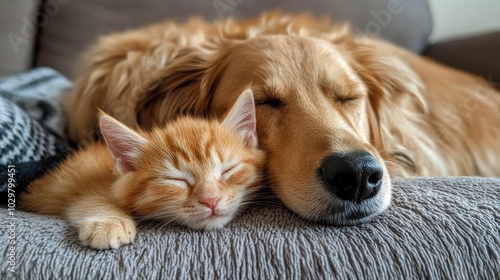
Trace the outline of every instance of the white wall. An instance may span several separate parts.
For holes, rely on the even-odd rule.
[[[430,40],[434,42],[463,36],[495,30],[500,30],[500,0],[429,0],[430,7],[432,12],[434,25],[432,34]]]

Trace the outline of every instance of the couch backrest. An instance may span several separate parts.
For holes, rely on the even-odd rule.
[[[250,17],[258,15],[264,10],[280,8],[287,12],[309,11],[319,16],[329,16],[335,21],[348,21],[354,26],[356,31],[370,35],[377,35],[419,53],[425,46],[432,30],[431,14],[426,0],[312,0],[308,1],[298,0],[148,0],[141,1],[133,0],[87,0],[83,1],[67,0],[45,0],[45,6],[39,17],[41,28],[36,62],[36,66],[49,66],[72,78],[78,74],[81,54],[101,35],[112,32],[124,30],[167,19],[183,20],[192,15],[201,15],[210,20],[231,17]]]
[[[0,3],[0,76],[25,71],[31,67],[33,62],[34,44],[36,37],[37,29],[33,22],[36,22],[36,17],[38,10],[38,1],[30,0],[2,0]]]

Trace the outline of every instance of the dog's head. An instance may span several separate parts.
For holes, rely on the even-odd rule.
[[[391,115],[380,111],[384,103],[396,101],[402,93],[413,91],[404,74],[407,69],[392,63],[372,52],[369,46],[355,43],[352,39],[342,38],[331,40],[306,36],[280,35],[265,35],[242,41],[228,42],[216,49],[189,51],[158,75],[138,109],[139,122],[147,127],[149,120],[159,120],[186,113],[202,114],[214,112],[220,115],[231,106],[241,92],[250,87],[255,94],[259,140],[268,157],[267,173],[270,185],[287,207],[307,219],[338,225],[355,224],[366,221],[385,210],[391,202],[391,182],[386,161],[382,133],[391,134],[380,123]]]

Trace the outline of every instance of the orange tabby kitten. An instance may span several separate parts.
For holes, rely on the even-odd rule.
[[[162,128],[156,128],[149,132],[135,132],[106,114],[100,115],[100,128],[106,143],[97,143],[75,153],[54,170],[32,183],[21,197],[21,208],[35,213],[65,216],[71,224],[79,229],[79,238],[84,244],[97,249],[115,248],[133,241],[136,234],[135,224],[132,215],[158,219],[169,222],[178,222],[191,228],[208,230],[221,228],[231,220],[242,203],[260,182],[261,174],[264,164],[264,153],[257,148],[255,110],[252,92],[248,89],[238,99],[222,122],[182,117]]]

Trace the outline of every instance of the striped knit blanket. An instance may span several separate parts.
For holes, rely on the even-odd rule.
[[[0,77],[0,192],[6,191],[8,186],[7,173],[9,167],[15,166],[17,192],[24,189],[29,182],[41,175],[48,169],[54,166],[67,155],[70,149],[66,142],[63,130],[65,123],[64,116],[60,105],[61,97],[72,87],[72,83],[55,70],[48,68],[37,68],[28,72],[7,77]]]

